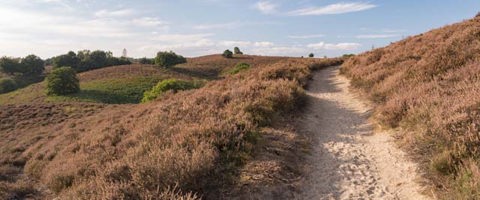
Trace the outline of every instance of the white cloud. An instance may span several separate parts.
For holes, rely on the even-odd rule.
[[[131,21],[134,25],[148,27],[155,27],[162,26],[166,26],[170,23],[161,20],[157,18],[147,17],[141,17],[143,18],[138,18],[134,19]]]
[[[107,10],[103,9],[105,10],[100,10],[94,13],[96,14],[93,14],[97,17],[103,17],[101,18],[108,17],[123,17],[132,15],[134,12],[133,10],[129,9],[111,10]]]
[[[237,27],[240,26],[238,22],[231,22],[229,23],[210,24],[202,24],[193,26],[193,29],[200,30],[220,29],[232,29]]]
[[[334,44],[330,43],[320,42],[321,43],[308,44],[307,47],[317,50],[354,50],[358,49],[361,45],[362,44],[356,43],[338,43]]]
[[[397,34],[369,34],[367,35],[357,35],[356,38],[361,39],[375,39],[392,38],[399,37],[399,35]]]
[[[313,35],[294,35],[288,36],[288,38],[295,39],[307,39],[320,38],[325,36],[321,34],[315,34]]]
[[[161,42],[172,43],[176,43],[180,44],[185,43],[189,43],[207,39],[208,38],[214,35],[211,33],[205,33],[201,34],[159,34],[152,37],[151,40]]]
[[[258,42],[244,41],[221,41],[218,43],[220,46],[231,47],[236,47],[234,46],[243,47],[269,47],[274,46],[274,43],[265,41]]]
[[[254,8],[258,10],[264,14],[271,14],[276,12],[276,8],[279,6],[269,1],[258,1],[254,6]]]
[[[254,41],[253,46],[258,47],[270,47],[274,46],[274,43],[270,42],[255,42]]]
[[[323,15],[340,14],[354,12],[362,11],[370,9],[377,7],[375,4],[357,2],[355,3],[341,3],[331,4],[326,6],[320,7],[312,7],[296,10],[289,12],[289,15],[297,16],[316,15]]]

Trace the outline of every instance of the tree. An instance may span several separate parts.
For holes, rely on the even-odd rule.
[[[1,94],[13,91],[13,90],[17,89],[17,86],[14,80],[9,78],[2,78],[4,79],[0,79],[0,94]]]
[[[156,57],[155,60],[155,64],[162,67],[170,67],[178,64],[185,63],[187,62],[186,58],[183,57],[183,56],[175,54],[175,53],[171,51],[169,52],[158,52]]]
[[[42,74],[45,68],[45,63],[42,59],[37,56],[32,54],[33,55],[29,55],[21,60],[20,65],[22,66],[22,70],[24,74],[30,75],[37,76]]]
[[[313,58],[314,56],[313,52],[312,54],[311,52],[308,56],[308,57]]]
[[[89,56],[89,60],[91,65],[89,68],[94,69],[100,68],[106,66],[107,64],[107,54],[106,52],[97,50],[98,51],[95,51],[91,52]]]
[[[241,55],[244,53],[240,51],[239,47],[235,47],[234,50],[234,54],[238,54]]]
[[[224,51],[222,55],[223,57],[228,58],[233,58],[233,53],[229,50],[228,49]]]
[[[480,12],[478,12],[476,16],[476,17],[480,17]]]
[[[47,77],[47,94],[50,95],[64,95],[69,94],[76,93],[80,91],[79,80],[76,75],[76,74],[75,70],[70,67],[61,67],[53,70]]]
[[[0,58],[0,70],[4,73],[8,74],[13,75],[16,73],[22,73],[22,67],[18,59],[11,58],[7,57],[4,57]]]
[[[53,65],[56,69],[57,68],[65,66],[68,66],[74,69],[78,69],[79,68],[80,60],[78,56],[72,51],[71,51],[66,54],[58,56],[54,58],[53,59]],[[82,54],[82,57],[84,57],[84,54]]]

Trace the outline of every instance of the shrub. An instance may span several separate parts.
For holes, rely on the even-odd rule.
[[[9,92],[14,90],[17,89],[17,86],[14,80],[9,78],[2,78],[4,79],[0,79],[0,94]]]
[[[169,52],[158,52],[156,57],[155,60],[155,64],[162,67],[170,67],[178,64],[185,63],[187,62],[186,58],[183,57],[183,56],[175,54],[175,53],[171,51]]]
[[[186,90],[195,89],[200,87],[200,84],[188,81],[173,79],[169,79],[159,82],[152,90],[144,92],[144,97],[141,102],[148,102],[154,100],[162,94],[168,91],[172,91],[174,92]]]
[[[59,176],[55,176],[52,180],[51,179],[48,185],[50,189],[56,193],[59,193],[63,190],[72,186],[74,180],[74,176],[70,175],[57,175]]]
[[[313,58],[314,56],[313,52],[312,54],[311,52],[308,56],[309,58]]]
[[[142,64],[154,64],[154,62],[155,64],[154,59],[150,59],[145,57],[140,59],[139,58],[139,63]]]
[[[246,63],[238,63],[233,69],[229,71],[229,74],[233,75],[249,69],[250,69],[250,65]]]
[[[233,53],[229,50],[228,49],[224,51],[222,55],[223,57],[228,58],[233,58]]]
[[[480,17],[480,13],[479,11],[476,15],[476,17]]]
[[[89,50],[82,50],[76,54],[71,51],[66,54],[55,57],[51,59],[51,61],[54,67],[57,68],[65,66],[69,66],[78,72],[82,72],[90,70],[97,69],[110,66],[122,65],[131,64],[131,62],[126,58],[120,58],[114,57],[111,52],[98,50],[92,52]]]
[[[47,76],[47,94],[50,95],[63,95],[75,93],[79,92],[80,88],[79,83],[79,79],[77,78],[75,70],[69,67],[63,67],[55,69]]]
[[[80,59],[77,56],[73,51],[71,51],[66,54],[62,55],[52,58],[53,64],[54,67],[58,68],[64,66],[69,66],[73,68],[73,69],[77,69],[78,68],[80,63]]]
[[[0,58],[0,70],[5,73],[8,74],[12,75],[16,73],[20,73],[22,72],[22,68],[20,64],[18,59],[11,58],[7,57],[4,57]]]
[[[20,64],[22,68],[22,70],[21,70],[24,74],[33,75],[40,75],[43,73],[44,69],[45,63],[42,59],[35,55],[28,55],[28,56],[22,59],[21,60]]]
[[[234,50],[234,54],[238,54],[241,55],[244,53],[242,52],[241,51],[239,48],[240,47],[235,47]]]
[[[33,55],[28,55],[27,57],[20,59],[6,57],[2,57],[0,60],[0,70],[5,73],[8,74],[13,75],[19,73],[17,74],[30,75],[39,75],[43,73],[45,64],[43,60],[37,56]]]

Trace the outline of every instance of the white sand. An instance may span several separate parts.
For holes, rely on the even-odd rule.
[[[303,192],[299,194],[298,199],[413,199],[417,200],[429,198],[421,194],[422,188],[418,183],[419,177],[416,164],[407,159],[405,153],[396,147],[392,137],[387,132],[373,132],[372,124],[368,122],[370,107],[349,91],[349,80],[338,74],[340,67],[331,67],[314,73],[314,80],[310,82],[308,91],[309,101],[304,115],[301,119],[302,132],[311,136],[314,141],[314,148],[308,159],[307,175]]]

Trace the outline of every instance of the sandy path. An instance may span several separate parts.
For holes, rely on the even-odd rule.
[[[373,133],[372,126],[368,121],[369,113],[369,107],[348,91],[349,83],[348,79],[338,75],[338,67],[331,67],[315,73],[313,79],[307,92],[309,97],[309,104],[300,123],[301,131],[313,137],[315,144],[311,154],[308,158],[307,176],[304,189],[297,199],[412,199],[419,200],[428,198],[420,194],[421,188],[418,183],[417,166],[408,160],[403,152],[396,147],[391,136],[387,133]]]

